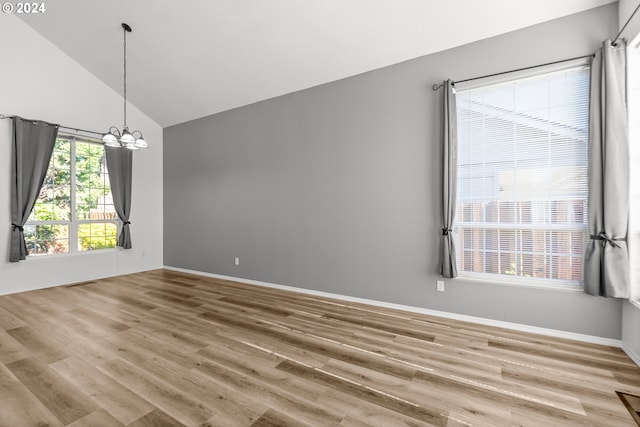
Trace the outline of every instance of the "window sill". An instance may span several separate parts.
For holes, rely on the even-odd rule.
[[[468,274],[460,273],[457,278],[453,279],[457,281],[474,282],[504,286],[508,286],[529,289],[539,289],[559,291],[570,292],[584,292],[584,289],[582,285],[574,285],[567,283],[546,284],[543,280],[539,280],[529,282],[522,280],[514,280],[502,277],[493,277],[479,276]]]
[[[100,254],[113,254],[119,252],[120,250],[116,248],[111,248],[109,249],[103,249],[90,251],[86,251],[70,253],[66,253],[43,255],[30,255],[26,257],[26,261],[31,262],[43,260],[60,259],[80,257],[89,256],[94,256]]]

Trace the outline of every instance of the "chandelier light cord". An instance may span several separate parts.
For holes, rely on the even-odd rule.
[[[131,31],[131,29],[126,23],[122,23],[124,40],[123,46],[124,46],[123,62],[124,98],[124,121],[123,128],[127,128],[126,118],[127,116],[127,48],[126,50],[127,35],[126,33]]]

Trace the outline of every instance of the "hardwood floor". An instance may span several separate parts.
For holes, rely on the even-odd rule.
[[[619,349],[479,325],[164,270],[157,270],[80,284],[0,297],[0,426],[128,426],[135,427],[180,426],[420,426],[633,426],[637,425],[615,391],[640,396],[640,369]]]

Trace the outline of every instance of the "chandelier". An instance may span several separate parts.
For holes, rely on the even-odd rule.
[[[122,23],[124,38],[123,70],[124,94],[124,124],[121,132],[116,126],[111,126],[106,134],[103,135],[102,140],[105,146],[111,147],[124,148],[131,150],[148,149],[148,144],[144,139],[142,134],[139,130],[130,131],[127,125],[127,80],[126,41],[127,33],[132,31],[131,27],[126,23]]]

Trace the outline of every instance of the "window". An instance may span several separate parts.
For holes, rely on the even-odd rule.
[[[628,61],[628,79],[629,89],[628,93],[629,101],[629,131],[630,161],[632,166],[630,170],[630,198],[629,243],[631,290],[631,299],[640,303],[640,186],[640,170],[633,165],[638,165],[640,161],[640,35],[638,35],[633,42],[629,44],[627,49]]]
[[[25,239],[29,255],[43,255],[81,252],[116,247],[118,223],[117,215],[114,208],[106,165],[104,147],[99,143],[77,137],[58,135],[46,177],[38,199],[28,221],[24,227]]]
[[[455,229],[458,268],[461,276],[502,278],[514,282],[579,285],[583,275],[583,257],[588,239],[587,218],[587,191],[589,67],[582,66],[457,92],[458,142],[458,196]]]

